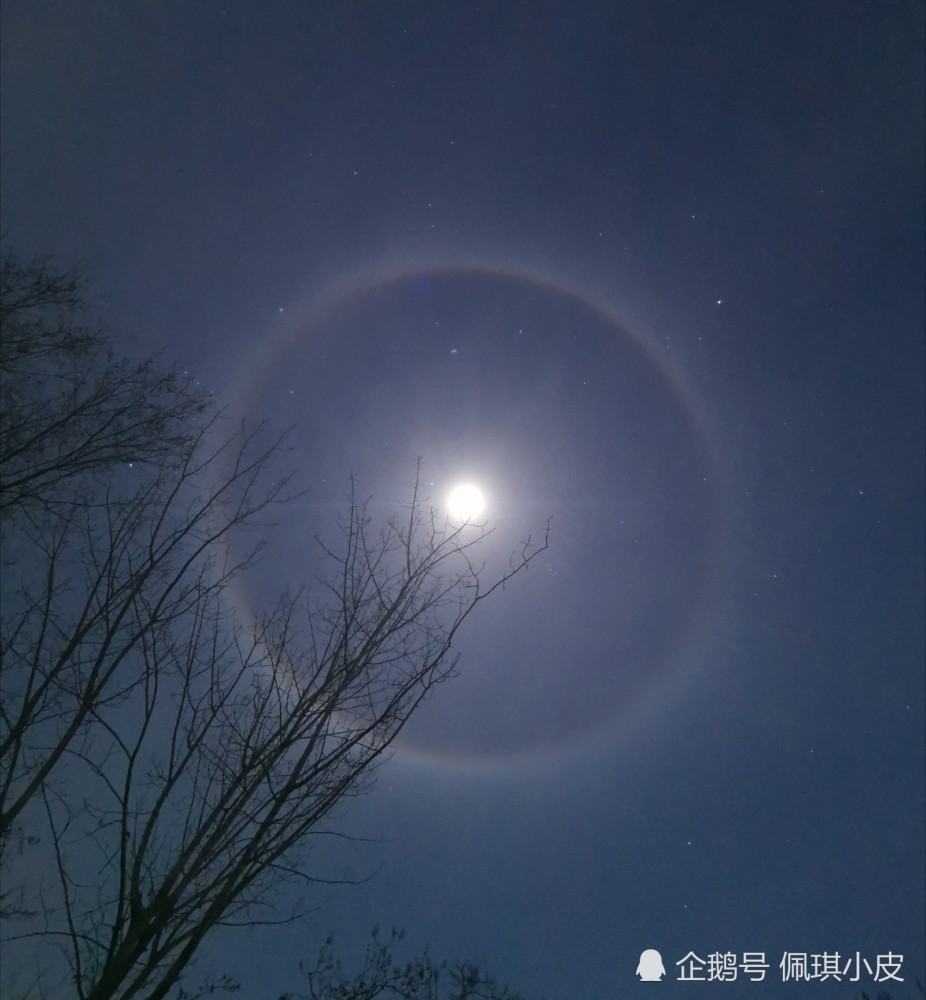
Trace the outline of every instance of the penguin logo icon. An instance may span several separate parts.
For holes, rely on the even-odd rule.
[[[636,973],[640,978],[641,981],[661,981],[661,979],[666,973],[660,952],[653,949],[647,949],[641,953]]]

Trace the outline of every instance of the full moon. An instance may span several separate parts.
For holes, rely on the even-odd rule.
[[[479,488],[471,484],[466,483],[458,485],[451,490],[447,497],[447,505],[450,516],[454,521],[468,522],[479,516],[485,508],[485,497]]]

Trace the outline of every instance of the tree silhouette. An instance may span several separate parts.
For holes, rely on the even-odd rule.
[[[78,284],[41,263],[25,265],[9,255],[3,261],[0,440],[0,527],[4,565],[0,611],[0,760],[0,841],[5,905],[21,958],[14,989],[58,990],[49,946],[61,955],[81,1000],[167,996],[215,926],[277,921],[277,889],[289,880],[311,881],[308,846],[339,802],[371,786],[377,764],[430,689],[453,672],[452,643],[463,620],[547,546],[526,543],[491,582],[473,558],[487,530],[471,524],[452,527],[413,490],[403,513],[377,528],[354,489],[342,520],[340,544],[321,548],[330,569],[307,590],[283,596],[267,612],[243,617],[233,603],[230,585],[252,562],[261,546],[240,547],[256,520],[291,497],[290,477],[273,473],[283,442],[243,427],[231,432],[208,398],[178,374],[114,359],[103,336],[77,318],[83,305]]]
[[[435,965],[426,949],[422,955],[404,963],[396,960],[395,953],[405,934],[394,928],[387,942],[381,940],[378,928],[374,928],[363,966],[359,972],[351,975],[345,973],[340,959],[336,958],[331,937],[323,944],[313,967],[299,965],[307,982],[309,993],[285,993],[279,1000],[395,1000],[525,1000],[520,994],[512,991],[470,964],[450,965],[445,961]]]
[[[24,263],[11,253],[5,253],[0,264],[0,381],[2,388],[0,407],[0,512],[7,514],[11,508],[69,502],[79,477],[94,473],[106,474],[121,463],[164,465],[177,461],[187,448],[198,419],[208,408],[208,397],[194,387],[191,380],[174,370],[162,370],[151,360],[135,363],[114,358],[106,338],[100,333],[84,303],[77,273],[58,274],[44,261]]]

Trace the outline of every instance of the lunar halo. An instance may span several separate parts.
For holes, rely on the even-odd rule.
[[[572,286],[540,270],[528,270],[465,258],[458,260],[408,262],[407,266],[368,269],[330,283],[326,292],[308,300],[303,308],[288,310],[290,322],[261,343],[258,357],[250,358],[249,371],[267,370],[294,339],[319,326],[330,311],[400,282],[422,276],[454,275],[513,282],[522,287],[532,287],[556,294],[599,317],[614,329],[615,335],[629,338],[657,369],[687,414],[711,472],[715,471],[717,458],[704,409],[681,374],[650,338],[624,324],[605,300],[583,288]],[[654,682],[644,698],[635,701],[633,713],[617,707],[609,726],[575,734],[566,742],[557,742],[525,748],[506,756],[431,751],[403,743],[395,747],[400,757],[429,767],[452,768],[478,772],[509,771],[511,767],[542,767],[570,752],[571,757],[608,744],[619,728],[628,739],[667,705],[687,696],[683,693],[690,688],[692,658],[703,660],[707,629],[716,604],[721,573],[719,565],[709,565],[700,592],[693,596],[693,608],[686,635],[677,643],[658,682]],[[472,481],[458,482],[443,498],[450,525],[485,519],[487,507],[484,492]],[[249,377],[238,382],[246,396]]]

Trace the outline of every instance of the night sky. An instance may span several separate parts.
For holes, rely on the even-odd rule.
[[[901,997],[926,970],[924,951],[924,10],[921,2],[685,2],[220,2],[99,4],[4,0],[2,30],[2,224],[5,246],[82,266],[119,351],[177,362],[238,415],[294,428],[288,457],[306,493],[281,517],[258,575],[235,595],[243,611],[317,572],[314,532],[329,532],[354,475],[383,518],[409,495],[420,455],[423,488],[438,506],[458,480],[478,482],[487,498],[489,568],[552,515],[551,548],[461,632],[459,672],[413,720],[371,794],[346,806],[340,827],[366,840],[313,858],[319,876],[360,881],[358,886],[323,885],[279,904],[312,911],[301,925],[217,934],[201,965],[240,976],[249,999],[300,988],[297,961],[311,958],[330,930],[349,964],[375,924],[405,926],[408,949],[480,964],[533,999],[586,1000],[634,995],[639,953],[658,948],[669,971],[659,995],[834,1000],[886,988]],[[901,954],[903,983],[781,982],[782,954],[837,952],[849,959]],[[679,983],[677,963],[688,954],[766,952],[766,982]]]

